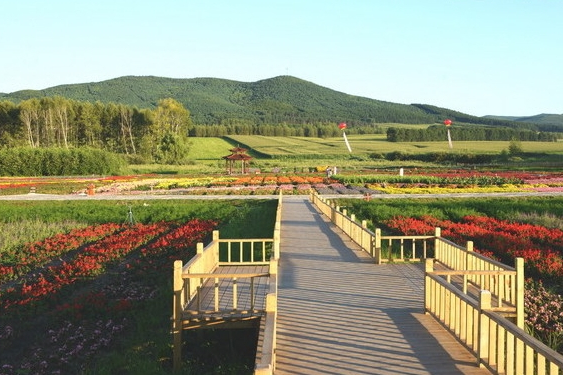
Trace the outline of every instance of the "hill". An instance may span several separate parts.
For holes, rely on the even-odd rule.
[[[539,114],[539,115],[520,117],[510,116],[512,117],[504,116],[484,116],[484,117],[493,119],[508,120],[517,122],[532,123],[536,124],[541,126],[542,130],[549,131],[562,131],[560,130],[555,130],[563,128],[563,114]],[[552,129],[549,128],[552,127]]]
[[[79,101],[120,103],[141,108],[154,108],[160,99],[171,97],[178,100],[190,111],[195,124],[213,124],[226,123],[232,120],[274,124],[283,123],[309,123],[346,121],[349,125],[358,124],[387,123],[426,124],[440,122],[449,117],[456,122],[543,130],[530,122],[522,123],[500,118],[477,117],[452,110],[421,104],[406,105],[355,96],[340,92],[291,76],[281,76],[254,82],[243,82],[214,78],[179,79],[149,76],[126,76],[105,81],[99,82],[54,86],[43,90],[23,90],[8,94],[0,94],[0,100],[9,100],[16,103],[35,97],[60,96]]]

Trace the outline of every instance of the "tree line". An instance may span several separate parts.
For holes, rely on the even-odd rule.
[[[192,125],[188,131],[189,136],[198,137],[222,137],[232,135],[251,135],[274,136],[289,136],[306,137],[323,138],[336,137],[340,136],[342,132],[334,122],[313,122],[301,124],[296,124],[282,123],[273,125],[271,124],[257,124],[251,121],[237,120],[230,120],[218,125]],[[385,130],[381,125],[356,125],[351,128],[346,129],[348,134],[384,134]]]
[[[339,136],[341,132],[335,122],[314,122],[302,124],[267,124],[241,119],[227,119],[213,125],[193,123],[190,112],[180,102],[170,98],[160,100],[155,109],[141,109],[123,104],[79,101],[58,96],[23,100],[17,105],[10,101],[0,101],[0,147],[58,148],[89,147],[126,155],[133,161],[167,163],[182,163],[187,155],[188,147],[187,137],[219,137],[230,135],[297,136],[312,137],[332,137]],[[357,124],[347,132],[351,134],[365,134],[384,133],[382,126]]]
[[[17,105],[9,101],[0,101],[0,144],[2,148],[27,147],[32,149],[45,148],[58,148],[67,149],[79,147],[88,147],[139,158],[146,162],[175,163],[182,162],[188,152],[187,132],[191,123],[190,112],[174,99],[161,99],[155,109],[140,109],[122,104],[78,101],[56,96],[54,97],[34,98],[22,101]]]
[[[541,132],[525,129],[517,129],[502,127],[468,126],[452,126],[450,130],[452,138],[459,141],[509,141],[515,139],[521,141],[532,141],[555,142],[559,139],[556,134],[547,132]],[[442,141],[447,139],[447,128],[443,125],[432,125],[425,129],[416,128],[403,128],[391,127],[387,129],[387,140],[391,142],[412,142],[435,141]]]

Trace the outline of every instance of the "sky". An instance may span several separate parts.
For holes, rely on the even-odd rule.
[[[290,75],[343,93],[402,104],[423,103],[451,109],[473,115],[529,116],[544,113],[563,114],[563,0],[115,0],[9,0],[2,2],[0,26],[0,92],[7,93],[27,89],[41,89],[66,84],[97,82],[128,75],[179,78],[213,77],[245,82],[253,82],[283,75]]]

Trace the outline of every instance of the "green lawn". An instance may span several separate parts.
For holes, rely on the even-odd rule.
[[[510,142],[506,141],[493,141],[489,142],[479,141],[453,141],[453,149],[450,149],[446,139],[442,142],[388,142],[385,135],[349,135],[348,139],[352,149],[351,155],[368,155],[375,152],[386,153],[398,151],[415,154],[437,152],[497,154],[503,150],[507,150]],[[273,157],[277,157],[301,155],[305,157],[309,155],[323,155],[337,157],[350,155],[342,137],[330,138],[284,137],[270,137],[254,135],[238,135],[229,137],[237,142],[259,152]],[[191,138],[192,149],[189,156],[199,160],[206,160],[215,159],[228,154],[232,145],[220,138]],[[538,152],[563,154],[563,142],[521,142],[523,152]]]

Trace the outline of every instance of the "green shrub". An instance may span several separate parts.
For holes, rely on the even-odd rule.
[[[126,166],[125,160],[116,154],[93,148],[75,148],[71,149],[55,148],[26,148],[13,148],[0,150],[0,175],[7,176],[57,176],[80,175],[108,175],[119,174]]]

